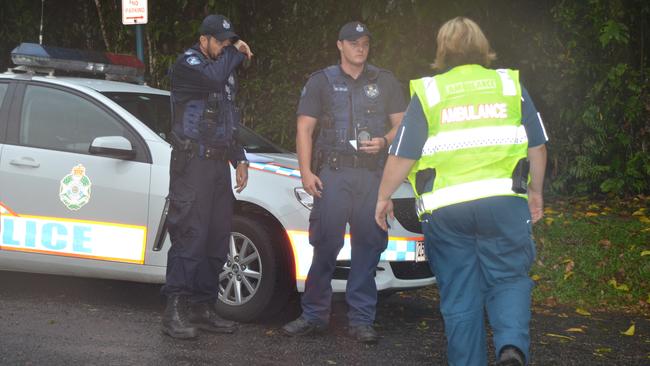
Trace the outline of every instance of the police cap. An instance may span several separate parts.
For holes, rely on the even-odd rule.
[[[350,22],[341,27],[339,34],[338,40],[345,40],[352,41],[356,40],[364,35],[370,37],[371,35],[366,25],[357,21],[353,21],[355,22]]]
[[[201,35],[209,35],[215,37],[217,40],[222,41],[229,39],[236,40],[240,38],[234,31],[232,24],[225,16],[216,14],[206,16],[200,25],[199,31]]]

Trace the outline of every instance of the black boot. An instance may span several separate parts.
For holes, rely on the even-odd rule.
[[[516,347],[511,345],[507,345],[500,350],[498,360],[495,366],[525,366],[525,357],[523,353],[520,349]]]
[[[187,313],[187,300],[185,297],[178,295],[172,295],[168,297],[162,321],[162,332],[174,338],[181,339],[189,339],[196,338],[197,334],[197,328],[194,327],[189,323]]]
[[[214,305],[209,303],[197,303],[192,305],[190,319],[191,324],[200,329],[216,333],[226,333],[230,334],[235,332],[237,328],[237,324],[236,322],[224,319],[217,314]]]

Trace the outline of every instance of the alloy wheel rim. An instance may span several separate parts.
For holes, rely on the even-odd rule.
[[[229,305],[242,305],[248,302],[257,292],[261,283],[262,273],[262,262],[258,251],[252,240],[240,233],[233,232],[230,237],[229,250],[223,269],[219,276],[219,299]]]

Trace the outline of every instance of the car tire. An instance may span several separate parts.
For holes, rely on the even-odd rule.
[[[284,243],[272,234],[273,230],[267,226],[262,218],[258,216],[248,217],[236,215],[233,217],[232,234],[228,257],[224,270],[219,277],[219,300],[216,305],[218,313],[227,318],[242,322],[248,322],[258,319],[273,310],[280,309],[288,301],[291,285],[287,254],[283,247]],[[237,254],[243,254],[244,258],[237,258]],[[247,267],[242,271],[242,265]],[[239,290],[239,299],[236,295]],[[257,259],[253,253],[257,253]],[[255,278],[259,273],[259,279]]]

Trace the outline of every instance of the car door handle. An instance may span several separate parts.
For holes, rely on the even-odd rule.
[[[16,159],[12,159],[10,162],[11,165],[22,166],[32,167],[36,168],[40,166],[40,163],[36,161],[32,158],[26,157],[21,157],[23,158]]]

